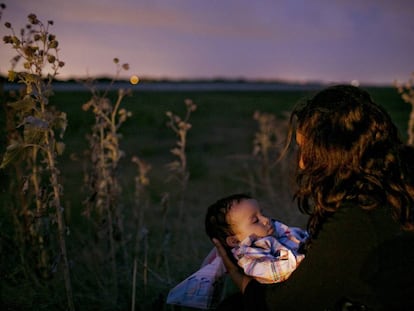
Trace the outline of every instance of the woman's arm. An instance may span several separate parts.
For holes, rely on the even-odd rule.
[[[212,240],[215,245],[220,256],[228,273],[233,281],[236,285],[241,291],[243,294],[246,287],[252,279],[252,277],[250,277],[244,274],[236,264],[232,262],[232,261],[229,257],[225,249],[222,245],[218,240],[213,238]]]

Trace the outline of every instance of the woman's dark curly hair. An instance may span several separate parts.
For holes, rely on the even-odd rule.
[[[396,128],[387,112],[373,101],[366,91],[350,85],[336,85],[319,92],[313,98],[298,105],[291,114],[287,148],[296,130],[303,136],[304,142],[299,149],[299,156],[304,166],[298,169],[296,176],[298,187],[295,197],[301,210],[310,215],[308,229],[312,234],[316,235],[324,218],[335,211],[346,201],[354,201],[364,209],[372,209],[382,206],[390,206],[394,217],[406,230],[414,230],[414,199],[413,167],[414,151],[403,143]]]

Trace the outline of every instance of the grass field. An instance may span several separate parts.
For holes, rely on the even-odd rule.
[[[119,129],[122,134],[121,147],[125,154],[120,163],[118,175],[121,182],[122,194],[118,203],[122,211],[123,230],[119,248],[124,250],[124,260],[119,260],[117,297],[115,301],[108,260],[104,251],[95,243],[93,229],[82,214],[85,196],[84,185],[84,150],[89,147],[85,137],[93,121],[91,113],[82,111],[81,105],[90,99],[89,92],[58,92],[51,98],[51,104],[68,114],[69,125],[64,137],[66,147],[64,155],[59,158],[67,222],[71,232],[67,237],[75,303],[78,310],[130,310],[133,258],[138,258],[137,289],[137,310],[160,310],[171,309],[163,304],[169,289],[196,270],[212,246],[204,232],[204,216],[207,206],[219,198],[235,192],[248,192],[257,195],[271,215],[288,224],[304,226],[306,218],[300,215],[291,201],[290,159],[272,172],[273,194],[262,187],[257,172],[260,165],[252,156],[253,140],[258,127],[253,115],[255,111],[270,113],[282,118],[299,100],[312,93],[305,91],[241,92],[136,92],[121,104],[134,115]],[[8,184],[3,181],[0,195],[1,257],[1,299],[8,310],[65,310],[65,295],[60,277],[42,281],[24,277],[14,242],[16,233],[8,204]],[[190,179],[184,194],[184,216],[178,217],[177,183],[166,181],[169,173],[165,165],[175,159],[170,152],[178,138],[166,125],[166,110],[182,116],[185,110],[184,100],[188,97],[198,106],[190,120],[192,127],[188,133],[187,152]],[[410,106],[402,101],[396,90],[392,88],[369,88],[372,97],[389,111],[405,139]],[[134,178],[138,171],[130,159],[135,155],[152,165],[152,169],[149,174],[150,184],[147,188],[145,198],[138,205],[134,196]],[[169,193],[171,199],[167,205],[161,201],[165,193]],[[6,149],[3,145],[0,154]]]

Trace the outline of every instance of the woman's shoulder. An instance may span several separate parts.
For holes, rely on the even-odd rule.
[[[351,221],[354,222],[354,225],[379,227],[382,231],[387,230],[396,231],[400,231],[401,227],[399,223],[393,218],[391,206],[387,205],[381,205],[374,207],[365,207],[355,203],[349,202],[345,202],[341,207],[337,213],[335,213],[338,218],[343,218],[347,221]]]
[[[390,208],[386,206],[382,206],[369,210],[362,207],[357,204],[350,202],[346,202],[334,213],[327,217],[323,223],[316,238],[311,244],[319,244],[325,247],[334,240],[338,246],[347,247],[351,247],[356,244],[363,244],[367,248],[372,248],[379,244],[400,234],[402,231],[399,224],[393,219]]]

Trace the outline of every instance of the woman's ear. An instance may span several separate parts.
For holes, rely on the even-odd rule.
[[[231,247],[236,247],[239,243],[238,238],[237,240],[236,236],[229,236],[227,237],[226,238],[226,244]]]

